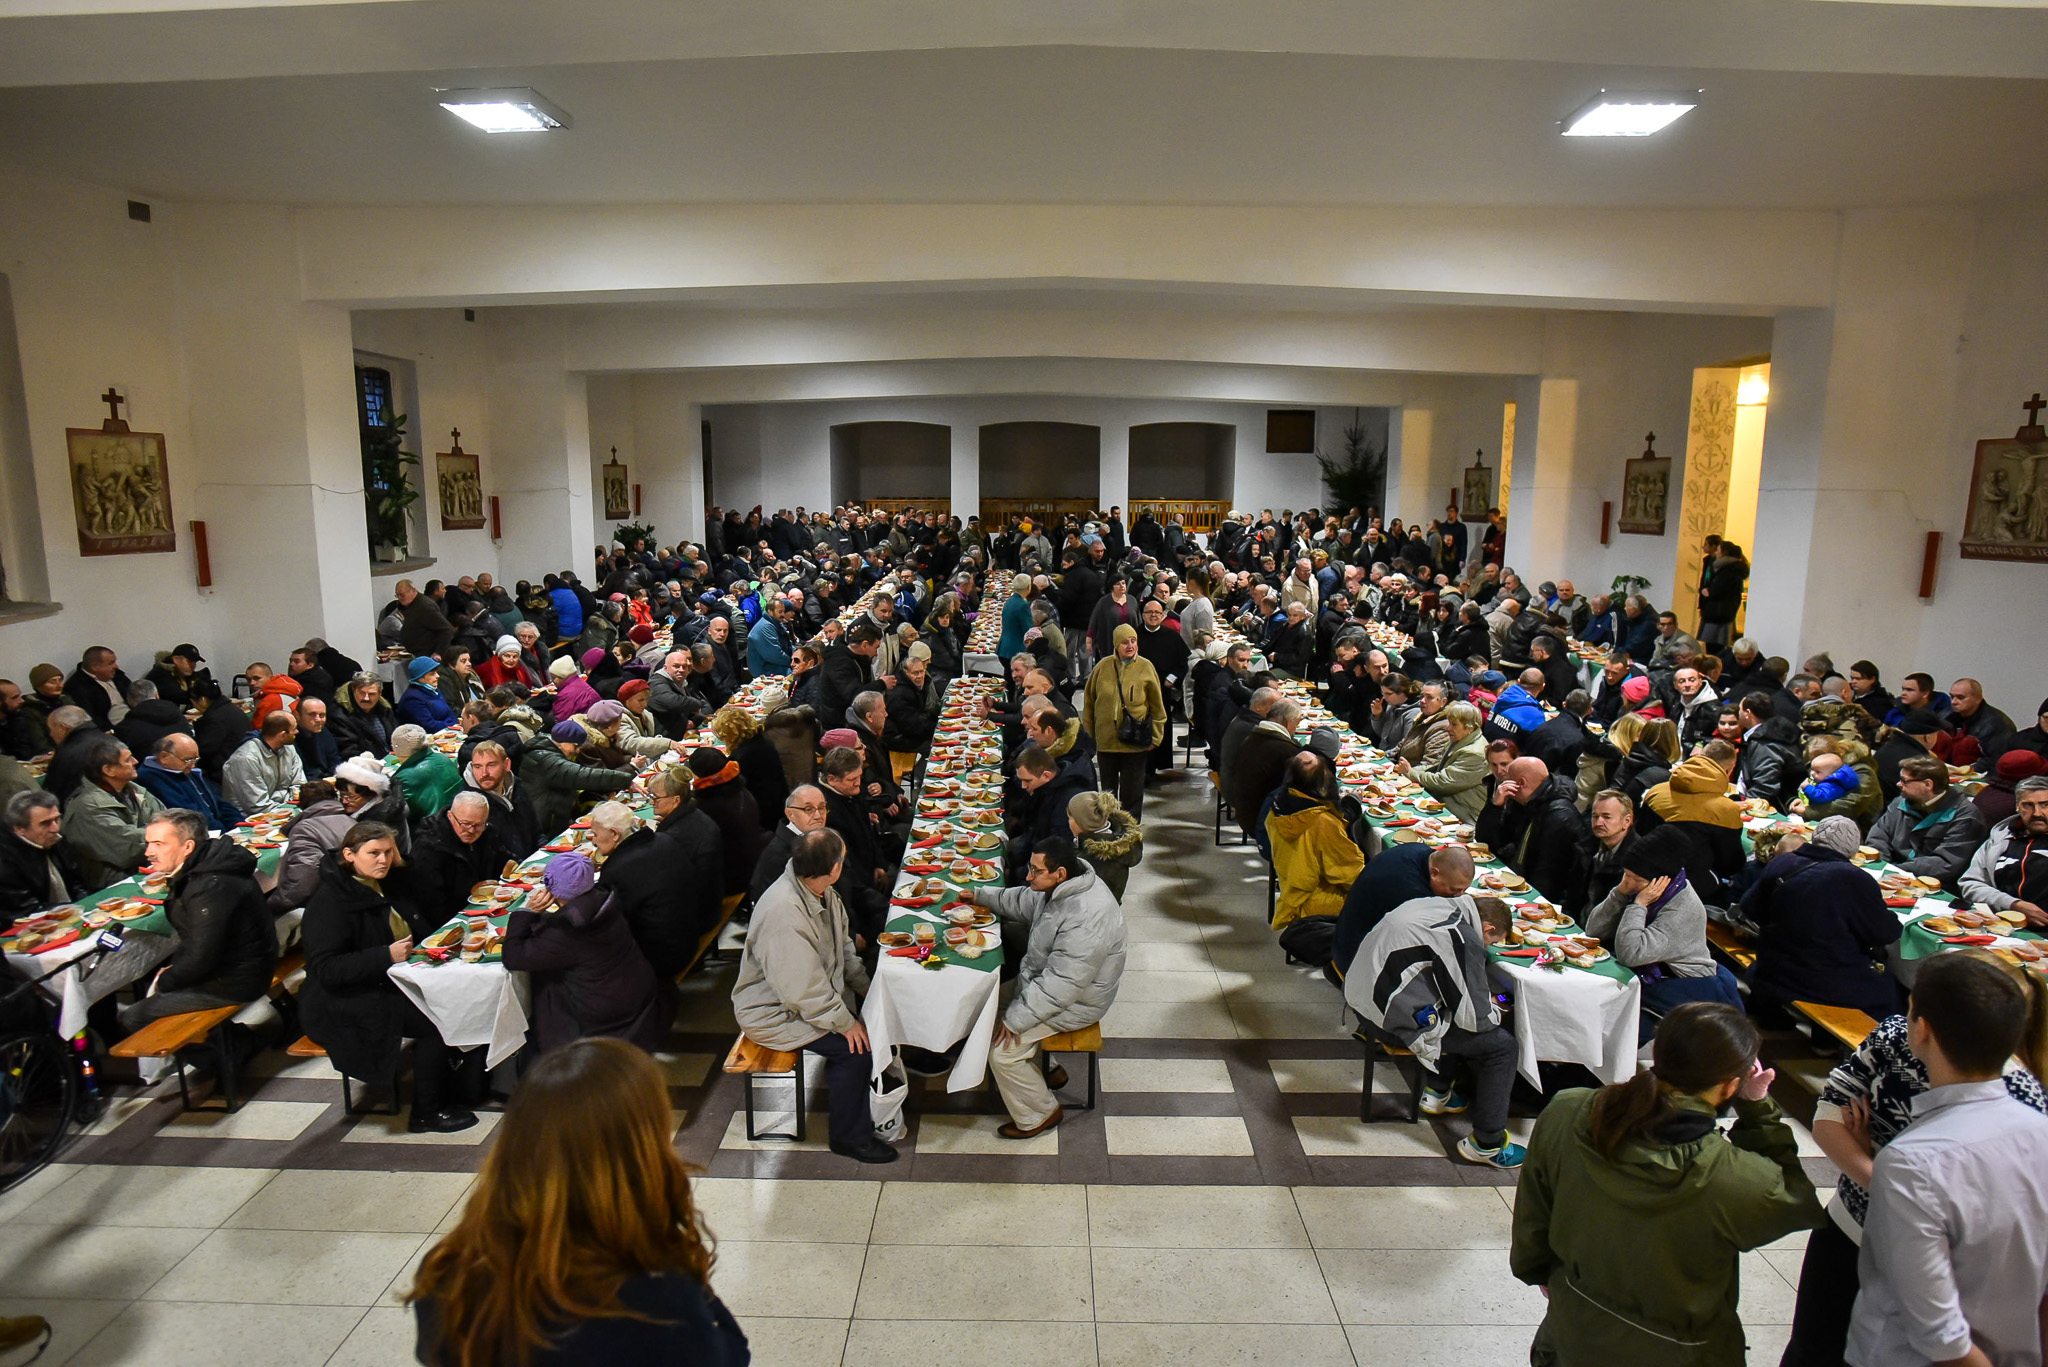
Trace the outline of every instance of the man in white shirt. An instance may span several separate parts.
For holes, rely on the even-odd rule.
[[[1953,953],[1921,961],[1909,1011],[1908,1046],[1927,1068],[1931,1089],[1913,1099],[1914,1122],[1875,1156],[1859,1264],[1861,1286],[1850,1328],[1847,1357],[1854,1367],[1922,1367],[1926,1364],[1959,1364],[1963,1367],[2042,1367],[2043,1310],[2048,1298],[2048,1118],[2011,1098],[2001,1078],[2027,1027],[2029,989],[1987,956]]]

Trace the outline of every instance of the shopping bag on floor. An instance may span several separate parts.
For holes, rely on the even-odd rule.
[[[869,1086],[871,1117],[876,1137],[891,1143],[901,1139],[906,1129],[903,1114],[909,1091],[908,1079],[899,1059],[893,1059],[882,1076]]]

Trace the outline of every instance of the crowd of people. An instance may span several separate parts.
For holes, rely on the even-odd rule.
[[[172,936],[137,935],[92,972],[96,1027],[110,1036],[172,1012],[256,999],[279,955],[278,915],[303,908],[301,1024],[345,1073],[396,1089],[410,1038],[414,1130],[466,1129],[489,1089],[480,1050],[451,1047],[387,974],[481,882],[586,816],[594,854],[558,856],[506,929],[505,966],[532,975],[534,1004],[520,1087],[471,1215],[424,1263],[416,1289],[424,1360],[476,1363],[543,1330],[523,1290],[495,1275],[511,1223],[478,1210],[653,1211],[590,1233],[606,1304],[673,1313],[698,1343],[738,1333],[707,1288],[709,1259],[682,1177],[635,1124],[673,1008],[675,980],[735,894],[746,930],[732,1005],[748,1039],[824,1058],[833,1151],[870,1163],[897,1156],[869,1122],[870,1043],[859,1014],[910,826],[913,774],[985,605],[998,614],[1002,692],[981,707],[1002,729],[1007,887],[965,895],[998,915],[1008,953],[990,1068],[1014,1139],[1045,1133],[1064,1117],[1038,1042],[1102,1020],[1126,959],[1121,899],[1144,850],[1145,791],[1202,748],[1228,815],[1273,863],[1278,947],[1339,983],[1365,1031],[1425,1062],[1424,1112],[1470,1115],[1464,1159],[1523,1172],[1512,1270],[1551,1295],[1535,1361],[1740,1359],[1734,1255],[1813,1227],[1788,1362],[2022,1361],[2048,1263],[2039,1070],[2048,1011],[2037,979],[1968,950],[1923,960],[1909,996],[1886,957],[1901,929],[1853,858],[1871,851],[1979,905],[2048,927],[2048,702],[2020,728],[1971,680],[1907,674],[1892,694],[1872,662],[1786,661],[1736,632],[1749,567],[1739,547],[1713,539],[1702,561],[1694,635],[1638,593],[1581,597],[1569,580],[1528,584],[1505,562],[1505,521],[1390,523],[1363,513],[1234,513],[1204,536],[1144,513],[1005,523],[855,508],[711,513],[701,544],[599,547],[592,566],[506,587],[487,575],[398,586],[376,632],[404,660],[402,686],[316,639],[217,682],[195,645],[175,645],[132,681],[106,646],[0,684],[0,909],[16,919],[147,870],[163,880]],[[1627,1083],[1552,1099],[1525,1149],[1506,1134],[1515,1052],[1484,952],[1510,932],[1506,905],[1473,892],[1475,863],[1460,845],[1372,847],[1337,777],[1338,734],[1300,734],[1302,686],[1639,976],[1652,1066]],[[1772,1101],[1757,1035],[1795,1000],[1862,1009],[1882,1024],[1831,1078],[1813,1133],[1845,1175],[1826,1216]],[[273,887],[225,830],[283,802],[295,806]],[[554,1190],[510,1160],[584,1164],[577,1146],[621,1155],[616,1189]],[[577,1263],[525,1275],[562,1320],[599,1319]],[[1708,949],[1713,920],[1753,930],[1757,963],[1741,982]],[[1741,801],[1759,799],[1803,824],[1746,849]],[[587,1326],[578,1339],[619,1349],[642,1331]],[[619,799],[640,774],[655,817],[647,824]],[[1998,1196],[1972,1134],[2000,1138]],[[1606,651],[1589,679],[1574,664],[1579,643]],[[429,738],[459,728],[453,756]]]

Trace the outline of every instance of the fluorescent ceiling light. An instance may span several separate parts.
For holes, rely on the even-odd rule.
[[[490,133],[535,132],[565,129],[571,124],[568,114],[529,88],[495,88],[486,89],[440,90],[436,92],[442,107],[476,127]]]
[[[1696,106],[1699,92],[1652,93],[1603,92],[1563,122],[1564,136],[1646,136],[1661,130]]]

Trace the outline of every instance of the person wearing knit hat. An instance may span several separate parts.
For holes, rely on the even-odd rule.
[[[1640,708],[1650,695],[1651,687],[1647,676],[1631,676],[1624,679],[1621,688],[1624,703],[1631,709]]]
[[[1586,931],[1612,953],[1616,962],[1635,971],[1643,987],[1639,1044],[1654,1036],[1657,1021],[1680,1004],[1693,1001],[1719,1001],[1742,1009],[1741,995],[1734,976],[1714,961],[1706,943],[1707,913],[1699,894],[1688,885],[1684,868],[1692,847],[1686,833],[1667,825],[1647,833],[1622,855],[1622,875],[1613,892],[1585,914]]]
[[[1778,853],[1766,863],[1742,901],[1742,910],[1762,928],[1751,976],[1751,1007],[1774,1016],[1799,1001],[1863,1011],[1878,1020],[1898,1013],[1903,996],[1885,966],[1903,930],[1897,916],[1884,905],[1884,894],[1876,880],[1850,862],[1864,837],[1853,818],[1835,814],[1808,828],[1808,842]]]
[[[1091,868],[1121,903],[1130,871],[1142,860],[1143,834],[1138,822],[1110,795],[1096,790],[1076,794],[1067,802],[1067,818],[1076,846]]]
[[[584,715],[591,725],[604,729],[616,724],[623,716],[625,709],[620,702],[613,700],[603,700],[585,710]]]
[[[550,729],[550,737],[559,744],[565,746],[580,745],[586,737],[586,733],[580,724],[571,719],[555,723]]]
[[[789,705],[789,697],[786,691],[780,687],[770,686],[758,693],[757,701],[760,711],[764,717],[782,709]]]
[[[759,806],[742,779],[740,766],[722,750],[712,746],[701,746],[689,752],[685,766],[692,777],[691,790],[698,807],[718,825],[724,854],[725,890],[727,895],[747,889],[767,836],[760,823]]]
[[[550,836],[568,826],[584,800],[616,792],[631,784],[631,772],[579,760],[590,735],[583,723],[570,717],[557,722],[543,735],[537,734],[523,751],[518,772],[518,786],[531,797],[536,829]]]
[[[391,781],[389,773],[375,756],[363,753],[342,761],[333,772],[335,778],[380,795],[388,792]]]
[[[636,646],[646,646],[654,640],[656,632],[653,626],[643,623],[636,625],[629,629],[627,636],[628,640]]]
[[[859,751],[863,749],[859,736],[853,729],[846,727],[840,727],[824,732],[820,739],[820,748],[827,753],[838,748],[847,748]]]
[[[1137,630],[1124,622],[1111,631],[1111,653],[1097,662],[1087,680],[1080,716],[1095,745],[1103,789],[1113,790],[1134,819],[1142,820],[1147,754],[1160,743],[1167,723],[1163,687],[1154,665],[1139,654]]]
[[[576,663],[567,656],[563,656],[551,661],[548,667],[548,673],[551,679],[558,684],[573,675],[576,671]]]
[[[627,679],[617,690],[616,704],[619,708],[618,725],[612,742],[625,753],[638,756],[673,756],[675,742],[663,733],[658,718],[647,708],[652,696],[651,685],[644,679]],[[587,715],[594,721],[597,715],[597,708]]]
[[[529,898],[530,907],[511,912],[505,929],[504,964],[509,971],[530,973],[534,1052],[542,1054],[587,1036],[614,1036],[651,1052],[664,1040],[674,1004],[665,1005],[654,972],[636,943],[631,926],[612,894],[598,887],[594,862],[580,854],[565,854],[550,860],[542,874],[544,891]]]
[[[1311,732],[1306,745],[1307,749],[1320,755],[1334,765],[1341,751],[1341,738],[1336,730],[1330,727],[1317,727]]]

